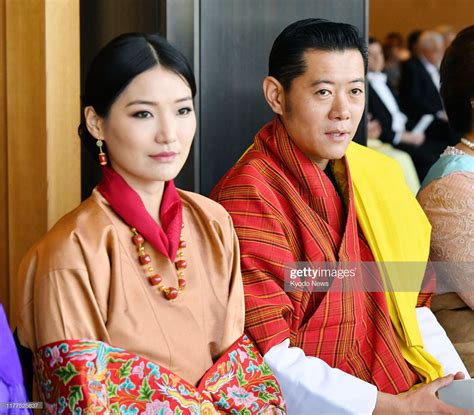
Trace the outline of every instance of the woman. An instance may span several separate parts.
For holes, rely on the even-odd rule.
[[[96,57],[87,76],[83,95],[84,121],[78,130],[86,147],[95,153],[103,169],[103,179],[90,198],[64,217],[28,253],[20,266],[20,276],[24,283],[21,320],[18,330],[20,342],[35,352],[35,368],[42,398],[51,413],[78,412],[188,414],[242,411],[249,413],[276,412],[284,407],[277,384],[250,341],[242,335],[244,322],[243,293],[240,271],[238,244],[230,218],[222,207],[203,196],[175,189],[173,181],[187,158],[196,128],[193,100],[196,90],[194,76],[184,57],[158,35],[126,34],[111,41]]]
[[[474,25],[460,32],[446,53],[441,66],[441,93],[451,126],[464,136],[456,146],[447,148],[430,170],[422,185],[418,198],[432,225],[431,260],[447,262],[438,268],[442,274],[438,285],[458,292],[434,296],[432,308],[438,319],[455,345],[471,376],[474,376],[474,269],[471,264],[474,260],[474,82]]]

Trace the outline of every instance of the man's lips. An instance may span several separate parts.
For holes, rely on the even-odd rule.
[[[349,134],[349,131],[347,130],[330,130],[326,132],[325,131],[325,135],[331,139],[337,141],[343,141],[348,138]]]

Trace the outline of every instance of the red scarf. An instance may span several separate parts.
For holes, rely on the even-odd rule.
[[[327,175],[294,144],[279,118],[275,117],[273,121],[262,128],[256,136],[252,147],[224,177],[213,190],[211,197],[220,202],[231,215],[240,242],[242,271],[246,304],[246,328],[264,354],[288,337],[292,346],[300,347],[307,356],[319,357],[331,366],[374,384],[383,392],[398,393],[407,390],[419,380],[401,354],[391,323],[384,292],[344,292],[339,288],[344,280],[335,280],[327,293],[313,293],[301,291],[284,292],[285,273],[290,262],[341,262],[373,261],[373,256],[358,226],[351,177],[346,157],[330,163],[340,195]]]
[[[183,220],[182,215],[182,203],[173,181],[167,181],[165,184],[159,213],[161,226],[157,223],[147,211],[140,197],[136,191],[130,187],[126,181],[116,172],[110,167],[102,167],[103,178],[97,189],[110,204],[113,210],[131,227],[135,227],[140,234],[158,251],[173,261],[175,259],[180,239],[180,234]]]

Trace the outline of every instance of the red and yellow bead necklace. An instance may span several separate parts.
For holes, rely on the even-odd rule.
[[[183,250],[187,245],[183,237],[182,230],[180,236],[180,241],[178,246],[177,259],[174,264],[177,270],[178,278],[178,288],[164,286],[162,283],[162,279],[160,275],[154,272],[154,268],[150,265],[151,261],[151,257],[145,252],[144,244],[145,240],[141,234],[135,228],[131,228],[133,235],[132,240],[136,247],[137,247],[139,263],[144,267],[147,278],[149,282],[152,286],[157,286],[167,300],[172,300],[176,299],[179,293],[184,290],[186,283],[184,276],[184,270],[187,266],[187,262],[183,258]],[[181,227],[184,228],[184,223]]]

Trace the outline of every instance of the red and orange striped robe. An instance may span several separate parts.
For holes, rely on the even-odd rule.
[[[246,328],[253,337],[264,354],[272,347],[289,337],[292,346],[300,347],[306,355],[321,358],[332,366],[373,384],[381,391],[395,394],[406,391],[420,379],[403,358],[393,330],[384,293],[344,292],[313,293],[284,291],[285,264],[293,262],[373,261],[373,255],[358,225],[349,169],[345,158],[331,163],[342,163],[343,176],[336,175],[340,195],[325,173],[305,156],[290,139],[278,117],[257,133],[252,147],[220,181],[210,196],[221,203],[231,215],[240,241],[242,269],[245,289],[246,309]]]

